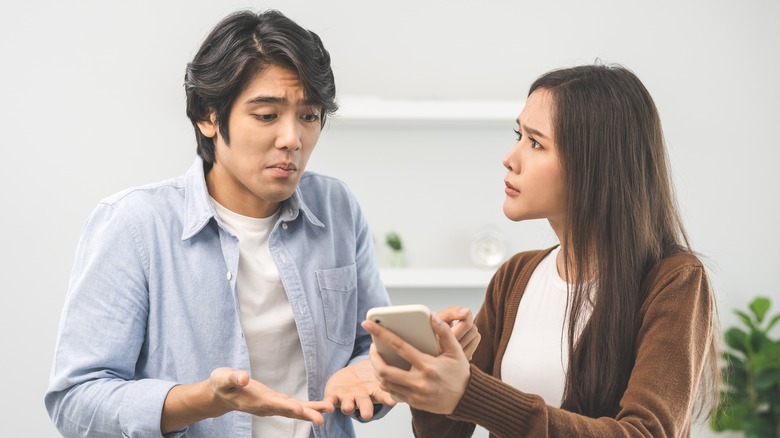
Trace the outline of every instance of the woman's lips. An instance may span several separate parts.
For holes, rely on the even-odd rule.
[[[505,181],[505,191],[506,195],[511,196],[516,196],[520,194],[520,191],[518,190],[511,184],[506,180]]]

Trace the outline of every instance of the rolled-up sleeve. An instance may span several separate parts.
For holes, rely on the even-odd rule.
[[[163,403],[168,392],[176,383],[156,379],[134,380],[139,355],[145,336],[149,307],[147,271],[148,257],[138,232],[110,205],[100,204],[92,214],[84,228],[77,252],[61,321],[49,386],[45,398],[45,405],[55,425],[64,436],[76,435],[145,437],[160,436],[160,421]]]

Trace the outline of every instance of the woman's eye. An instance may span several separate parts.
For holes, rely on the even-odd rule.
[[[516,135],[517,139],[517,141],[520,141],[522,139],[522,135],[520,131],[516,129],[513,129],[513,131]]]
[[[529,138],[529,139],[531,143],[531,147],[534,149],[542,149],[543,147],[541,144],[532,138]]]

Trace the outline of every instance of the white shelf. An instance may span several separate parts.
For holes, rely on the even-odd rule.
[[[361,96],[347,96],[339,99],[339,109],[331,119],[334,126],[348,125],[423,124],[445,124],[499,126],[511,126],[522,108],[523,101],[479,100],[433,100],[391,99]]]
[[[483,293],[496,270],[492,268],[380,268],[380,274],[387,289],[439,289],[443,288],[456,289],[478,289]]]

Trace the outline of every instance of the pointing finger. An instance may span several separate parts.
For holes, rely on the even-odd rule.
[[[462,349],[451,329],[449,325],[444,322],[436,313],[431,316],[431,325],[434,331],[439,336],[439,342],[442,354],[448,353],[457,356],[463,355]]]

